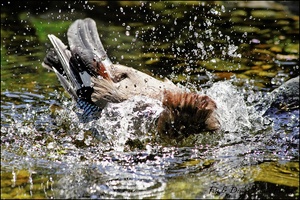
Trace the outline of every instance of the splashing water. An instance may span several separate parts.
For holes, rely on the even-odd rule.
[[[162,103],[157,100],[142,96],[136,96],[123,102],[115,104],[112,103],[108,104],[102,112],[101,118],[98,120],[97,124],[100,126],[98,131],[104,134],[110,142],[111,141],[116,151],[123,151],[124,145],[128,139],[138,139],[143,140],[149,137],[146,133],[150,131],[153,127],[153,124],[163,110]]]
[[[84,146],[97,148],[97,152],[110,149],[123,152],[127,141],[137,139],[142,142],[152,140],[155,129],[155,122],[163,110],[162,104],[160,101],[142,96],[136,96],[121,103],[109,103],[103,110],[100,118],[86,123],[81,121],[77,114],[78,111],[72,101],[64,100],[62,102],[64,109],[57,111],[59,113],[54,118],[50,119],[47,113],[39,113],[31,116],[39,120],[48,119],[46,125],[25,124],[21,123],[30,120],[27,115],[20,119],[15,119],[7,129],[14,133],[18,127],[18,134],[22,137],[35,132],[46,131],[47,136],[53,137],[53,141],[48,142],[46,137],[40,141],[40,145],[47,144],[42,148],[51,149],[57,149],[58,146],[69,149],[75,149],[78,142],[81,149]],[[221,82],[211,83],[211,88],[205,89],[201,93],[206,94],[215,100],[218,108],[217,111],[221,125],[221,132],[229,132],[231,137],[236,138],[241,136],[241,133],[258,130],[263,126],[263,112],[256,111],[255,104],[251,102],[248,106],[244,99],[244,92],[239,90],[229,81],[219,81]],[[32,108],[28,108],[26,113],[31,113]],[[86,133],[92,131],[92,135]],[[13,137],[10,134],[6,137]],[[53,154],[54,158],[58,156]],[[34,148],[32,153],[35,154]],[[35,148],[39,148],[38,144]]]
[[[144,141],[154,136],[150,134],[155,130],[155,121],[164,109],[160,101],[142,96],[136,96],[121,103],[109,103],[103,110],[100,118],[86,123],[81,123],[74,111],[69,112],[74,108],[70,107],[66,109],[69,111],[64,110],[65,114],[59,113],[64,118],[68,118],[72,115],[71,130],[77,132],[76,138],[87,142],[87,138],[85,138],[83,130],[95,129],[98,134],[100,134],[101,142],[108,145],[116,151],[124,151],[124,148],[128,139],[133,140],[137,139],[140,141]],[[215,100],[218,108],[217,111],[221,126],[221,132],[229,133],[232,138],[237,139],[245,132],[261,130],[264,125],[263,122],[264,117],[262,112],[255,112],[254,104],[248,105],[247,106],[243,92],[238,90],[230,81],[221,81],[216,83],[212,83],[211,87],[203,90],[203,93],[209,96]]]
[[[248,109],[242,95],[238,91],[229,81],[218,82],[213,84],[212,87],[206,90],[206,94],[213,98],[216,102],[218,108],[217,111],[221,125],[222,130],[227,131],[233,132],[242,131],[246,129],[251,129],[250,117],[248,113]]]

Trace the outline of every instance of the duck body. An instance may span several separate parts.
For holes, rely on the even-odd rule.
[[[175,136],[184,132],[188,134],[191,132],[197,133],[203,130],[213,131],[221,128],[215,112],[216,108],[216,104],[209,96],[187,92],[182,88],[177,87],[174,83],[166,79],[163,81],[157,79],[133,68],[118,64],[113,64],[108,57],[100,40],[97,30],[95,21],[89,18],[76,20],[69,28],[67,32],[69,47],[63,44],[60,39],[53,35],[48,36],[54,48],[48,52],[42,64],[45,67],[54,71],[62,85],[79,107],[84,110],[83,116],[100,116],[103,108],[109,103],[117,103],[122,102],[137,95],[155,99],[161,101],[164,109],[157,121],[157,131],[162,134],[172,135]]]

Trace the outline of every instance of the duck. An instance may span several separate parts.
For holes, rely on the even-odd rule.
[[[180,134],[187,135],[204,131],[212,132],[220,129],[220,123],[216,112],[217,108],[216,102],[207,95],[194,92],[188,92],[183,88],[176,85],[168,79],[160,80],[131,67],[112,63],[107,54],[103,46],[98,33],[96,23],[93,19],[89,18],[78,19],[70,25],[67,32],[68,46],[63,43],[59,38],[52,34],[47,35],[53,47],[47,52],[42,64],[42,66],[54,72],[65,90],[76,103],[79,108],[83,110],[82,116],[92,116],[97,118],[101,116],[101,111],[110,103],[119,103],[138,95],[147,98],[153,98],[162,102],[163,110],[156,121],[156,129],[157,133],[177,138]]]

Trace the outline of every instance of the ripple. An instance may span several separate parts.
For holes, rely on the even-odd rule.
[[[161,195],[164,190],[166,186],[166,183],[162,180],[158,179],[156,180],[151,177],[140,178],[136,178],[124,177],[125,178],[120,178],[107,180],[105,184],[99,185],[95,185],[93,189],[91,190],[95,189],[98,192],[103,193],[110,196],[128,198],[132,198],[136,197],[143,198],[156,196],[156,197]]]

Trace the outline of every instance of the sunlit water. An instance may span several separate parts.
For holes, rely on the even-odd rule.
[[[212,186],[221,190],[224,186],[229,185],[245,190],[245,180],[252,179],[250,175],[244,174],[243,169],[262,162],[274,160],[291,160],[297,158],[299,152],[297,146],[299,138],[295,138],[299,131],[299,111],[290,114],[294,115],[286,126],[292,129],[291,133],[285,134],[284,139],[280,136],[276,139],[272,120],[268,117],[259,112],[252,112],[255,103],[250,103],[244,100],[246,95],[233,85],[232,80],[215,83],[210,87],[201,91],[214,98],[218,106],[218,114],[222,129],[216,133],[205,133],[194,136],[189,144],[190,148],[173,146],[168,147],[153,138],[159,137],[153,133],[154,122],[162,110],[161,102],[156,100],[138,96],[118,104],[109,104],[103,111],[101,118],[87,123],[80,122],[80,110],[76,109],[71,101],[63,98],[61,103],[63,108],[51,118],[48,108],[44,107],[39,112],[30,104],[25,103],[23,107],[13,107],[12,113],[2,113],[7,123],[0,129],[5,135],[2,156],[2,168],[10,167],[14,162],[12,171],[18,170],[16,166],[26,168],[34,173],[36,166],[40,167],[44,165],[49,169],[55,170],[58,177],[54,183],[52,196],[56,197],[75,198],[79,196],[96,198],[107,197],[118,197],[131,198],[152,197],[161,198],[163,193],[166,189],[168,177],[176,177],[191,173],[210,173],[210,178],[204,176],[199,197],[212,197],[216,194],[209,192]],[[142,144],[141,150],[137,149],[132,151],[126,150],[126,142],[130,140],[139,140]],[[238,179],[221,181],[222,177],[234,175]],[[27,94],[6,93],[7,96],[21,97]],[[240,193],[227,193],[232,197],[239,197]],[[184,166],[184,163],[194,160],[195,164]],[[43,98],[38,95],[31,95],[31,98]]]

